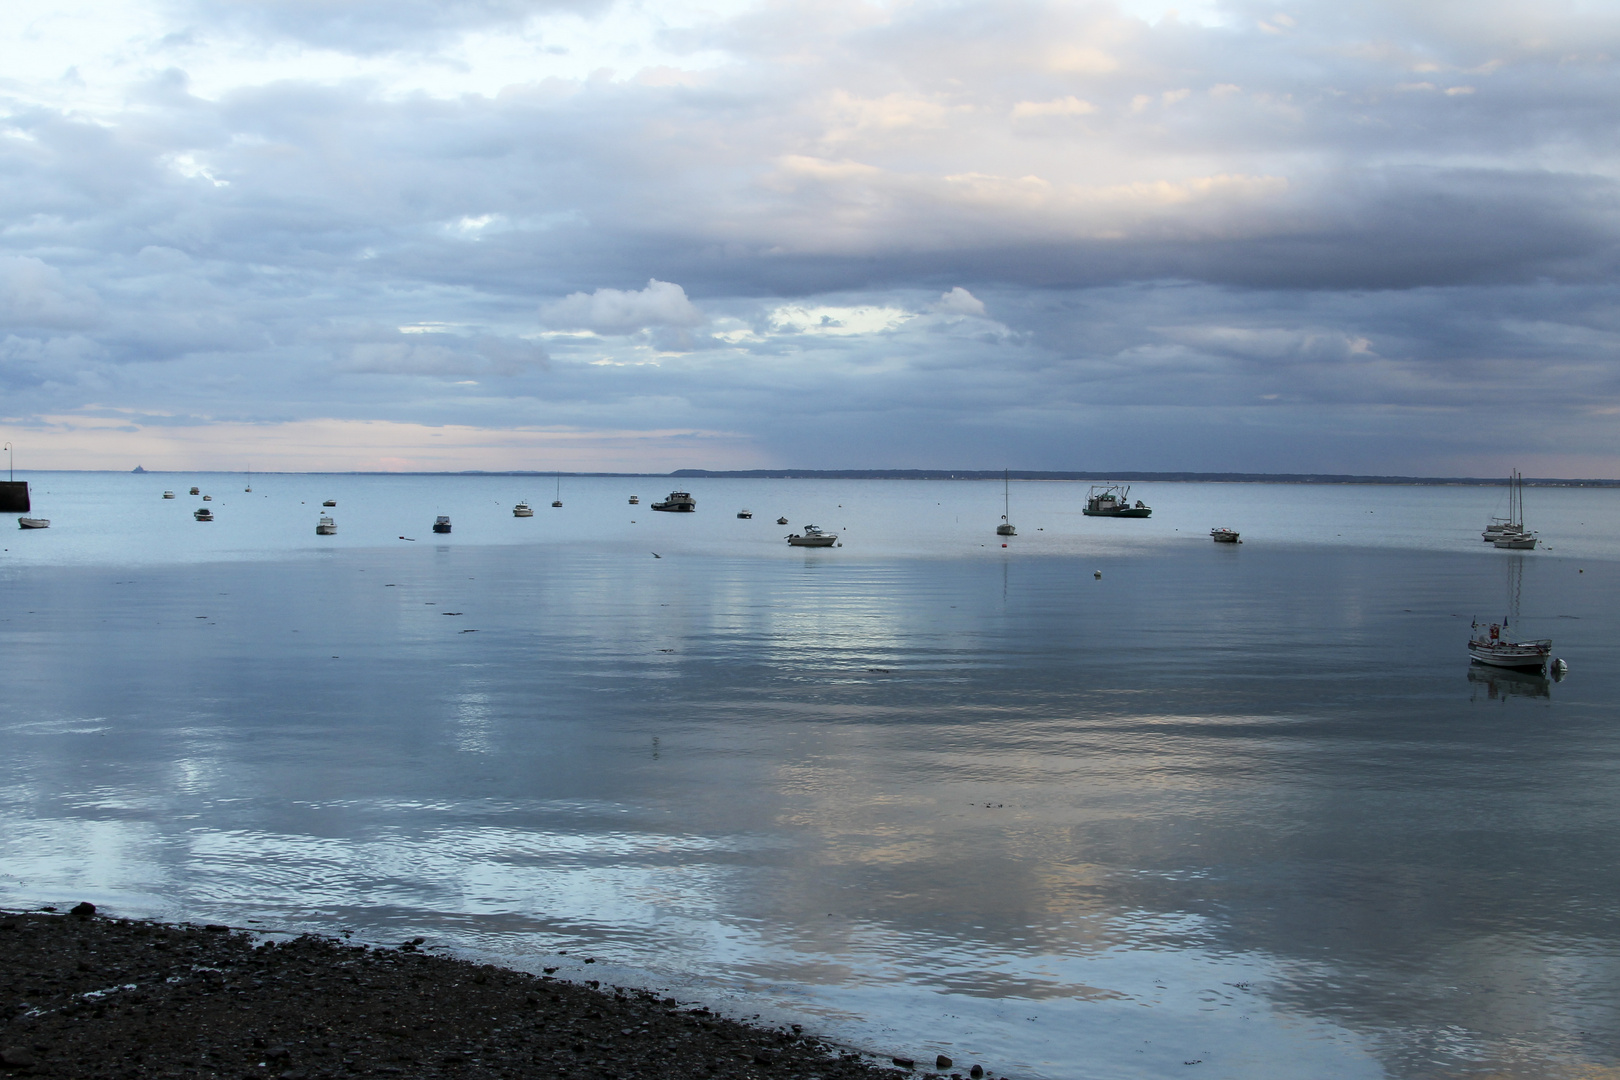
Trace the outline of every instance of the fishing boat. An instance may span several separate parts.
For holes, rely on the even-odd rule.
[[[1217,543],[1237,544],[1241,543],[1239,532],[1225,527],[1216,527],[1211,530],[1210,534],[1213,541]]]
[[[1001,536],[1016,536],[1016,529],[1010,522],[1010,473],[1004,469],[1004,513],[1001,518],[1001,523],[996,528],[996,535]]]
[[[534,516],[534,509],[525,501],[521,501],[515,505],[512,511],[514,517],[530,517]]]
[[[629,497],[628,501],[630,505],[638,505],[640,501],[638,495],[633,495]]]
[[[432,532],[440,534],[450,534],[452,530],[451,519],[445,515],[438,515],[432,527]]]
[[[47,528],[51,525],[49,519],[37,518],[23,516],[18,518],[19,526],[22,529],[42,529]]]
[[[751,511],[747,509],[742,509],[736,515],[738,519],[751,519],[753,515]]]
[[[1497,667],[1543,669],[1547,664],[1552,646],[1552,639],[1535,639],[1515,641],[1509,637],[1509,620],[1505,617],[1500,623],[1481,623],[1476,620],[1472,624],[1473,633],[1468,644],[1469,656],[1476,662]]]
[[[212,510],[206,507],[201,507],[194,511],[193,515],[195,519],[200,522],[211,522],[215,519]]]
[[[194,496],[200,494],[200,488],[196,486],[192,486],[189,490],[189,494]]]
[[[696,501],[689,492],[672,491],[666,500],[651,504],[651,509],[656,511],[675,512],[695,512]]]
[[[335,499],[328,499],[322,502],[322,507],[334,507],[338,504]]]
[[[323,515],[319,519],[316,529],[316,534],[324,536],[335,535],[337,530],[333,517]]]
[[[1151,514],[1151,508],[1138,499],[1133,507],[1129,499],[1129,485],[1106,484],[1091,486],[1083,512],[1087,516],[1130,518],[1148,518]]]
[[[790,546],[815,547],[831,547],[837,542],[838,538],[837,534],[825,532],[814,524],[803,526],[802,534],[797,533],[788,535],[787,540]]]
[[[785,525],[789,524],[789,520],[786,516],[782,516],[777,519],[776,523],[779,525]]]
[[[1492,528],[1497,522],[1493,520],[1482,535],[1499,549],[1516,550],[1532,550],[1537,546],[1538,538],[1536,534],[1525,529],[1524,523],[1522,474],[1515,470],[1509,477],[1509,510],[1508,517],[1496,535],[1492,536]]]
[[[165,490],[162,495],[162,498],[166,500],[172,500],[176,498],[176,494],[172,491]]]

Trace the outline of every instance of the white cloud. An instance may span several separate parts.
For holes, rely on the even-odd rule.
[[[646,289],[634,292],[602,287],[591,293],[577,292],[542,308],[541,317],[549,327],[564,330],[589,330],[599,334],[624,335],[655,327],[689,328],[702,325],[707,317],[689,300],[682,286],[650,278]]]
[[[938,310],[951,314],[982,317],[986,315],[984,303],[966,289],[957,286],[941,296],[935,306]]]

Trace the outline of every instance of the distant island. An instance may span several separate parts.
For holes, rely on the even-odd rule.
[[[1012,479],[1040,481],[1269,483],[1318,484],[1500,486],[1507,484],[1506,478],[1380,476],[1376,475],[1167,472],[1070,472],[1015,470],[827,470],[773,469],[728,471],[681,469],[667,475],[678,478],[842,479],[947,480],[998,480],[1006,476]],[[1620,487],[1620,479],[1595,479],[1525,478],[1525,484],[1540,486],[1593,487]]]

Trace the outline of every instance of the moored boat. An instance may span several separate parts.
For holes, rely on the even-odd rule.
[[[335,535],[337,530],[333,517],[323,515],[319,519],[316,529],[316,534],[326,536]]]
[[[530,517],[534,516],[534,509],[525,501],[521,501],[515,505],[512,512],[514,517]]]
[[[200,488],[196,486],[192,486],[189,490],[189,495],[198,495],[200,492]]]
[[[689,492],[672,491],[666,500],[651,504],[651,509],[656,511],[675,512],[695,512],[696,501]]]
[[[335,499],[328,499],[323,501],[322,506],[325,507],[334,507],[338,504]]]
[[[196,520],[202,522],[211,522],[215,519],[212,510],[206,507],[201,507],[194,511],[193,515]]]
[[[747,509],[744,509],[739,511],[736,515],[738,519],[751,519],[753,515],[751,511]]]
[[[640,501],[638,495],[633,495],[629,497],[628,502],[631,505],[638,505]]]
[[[789,520],[786,516],[782,516],[777,519],[776,523],[779,525],[785,525],[789,524]]]
[[[47,528],[51,525],[49,519],[37,518],[23,516],[18,518],[19,526],[20,529],[42,529]]]
[[[788,535],[787,540],[790,546],[817,547],[831,547],[837,542],[838,538],[837,534],[825,532],[814,524],[803,526],[802,534],[797,533]]]
[[[1010,473],[1004,469],[1004,513],[1001,518],[1001,522],[995,529],[997,536],[1016,536],[1016,529],[1010,521]]]
[[[1239,532],[1223,527],[1216,527],[1211,530],[1210,534],[1214,542],[1219,543],[1237,544],[1241,543]]]
[[[438,515],[432,527],[433,533],[446,534],[451,533],[452,529],[451,521],[449,517],[445,515]]]
[[[1082,514],[1089,516],[1132,518],[1145,518],[1151,516],[1151,508],[1138,499],[1133,506],[1129,499],[1130,485],[1104,484],[1106,485],[1092,485]]]
[[[212,501],[212,495],[203,495],[202,497],[203,501]]]
[[[1476,621],[1472,624],[1473,633],[1468,644],[1469,655],[1475,662],[1498,667],[1543,669],[1549,658],[1552,645],[1551,639],[1535,639],[1516,641],[1509,639],[1509,622],[1504,618],[1503,622],[1483,624]]]
[[[1525,528],[1524,522],[1522,474],[1515,470],[1510,475],[1508,485],[1508,516],[1504,518],[1491,518],[1482,534],[1482,539],[1500,549],[1515,550],[1532,550],[1538,545],[1538,535]]]
[[[176,498],[176,494],[172,491],[165,490],[162,495],[162,498],[166,500],[172,500]]]

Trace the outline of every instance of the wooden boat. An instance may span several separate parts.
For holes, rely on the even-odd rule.
[[[1551,638],[1514,641],[1508,636],[1509,629],[1507,618],[1500,623],[1482,624],[1476,621],[1472,625],[1473,633],[1468,644],[1469,656],[1476,662],[1496,667],[1543,670],[1547,664],[1552,646]]]

